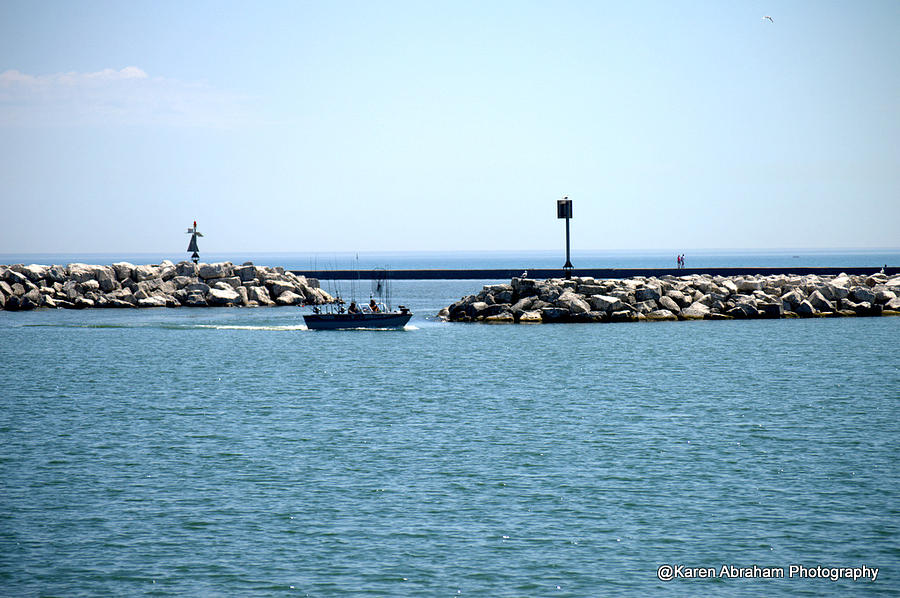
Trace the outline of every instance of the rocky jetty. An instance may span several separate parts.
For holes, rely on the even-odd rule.
[[[660,321],[672,320],[900,315],[900,276],[891,277],[881,274],[858,276],[842,274],[835,276],[801,275],[782,275],[751,277],[728,277],[704,275],[649,277],[609,280],[586,278],[537,280],[513,277],[510,284],[486,286],[478,294],[467,296],[437,314],[447,320],[460,322],[511,323]]]
[[[122,261],[111,265],[93,265],[74,263],[66,265],[22,265],[0,266],[0,310],[29,310],[37,308],[114,308],[137,307],[221,306],[256,306],[318,304],[332,302],[332,297],[318,287],[318,281],[295,275],[279,267],[260,267],[248,262],[236,267],[232,262],[202,263],[164,261],[157,265],[136,265]]]

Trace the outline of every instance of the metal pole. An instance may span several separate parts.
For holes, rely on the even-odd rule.
[[[565,218],[566,222],[566,261],[563,267],[566,279],[571,279],[571,271],[573,267],[570,260],[570,225],[569,221],[572,216],[572,202],[567,195],[557,201],[557,219]]]

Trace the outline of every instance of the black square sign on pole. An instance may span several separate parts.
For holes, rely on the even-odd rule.
[[[566,261],[563,267],[566,279],[571,279],[571,271],[573,267],[570,260],[570,232],[569,221],[572,217],[573,212],[572,203],[568,196],[564,196],[563,198],[557,201],[557,213],[558,219],[566,219]]]

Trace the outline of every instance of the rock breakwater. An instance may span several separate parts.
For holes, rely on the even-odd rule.
[[[280,267],[260,267],[248,262],[236,267],[232,262],[202,263],[164,261],[155,265],[135,265],[124,261],[109,265],[92,265],[80,263],[47,266],[39,264],[0,266],[0,308],[14,311],[41,308],[107,308],[205,306],[255,306],[321,304],[333,301],[332,297],[318,287],[318,281],[293,274]]]
[[[841,274],[834,276],[804,275],[781,275],[750,277],[728,277],[705,275],[644,277],[610,280],[586,278],[536,280],[514,277],[509,284],[485,286],[479,293],[465,297],[441,311],[438,315],[449,321],[499,323],[602,322],[811,317],[900,315],[900,277],[877,274],[866,276]]]

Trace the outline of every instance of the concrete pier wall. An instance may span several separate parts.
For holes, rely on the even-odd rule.
[[[597,279],[619,279],[639,277],[652,277],[702,275],[733,277],[738,276],[804,275],[835,276],[842,273],[850,275],[870,275],[881,271],[881,266],[873,267],[746,267],[720,268],[687,268],[683,269],[665,268],[630,269],[597,268],[573,269],[572,275],[578,277],[589,277]],[[522,277],[523,269],[410,269],[406,270],[390,270],[389,275],[392,280],[506,280],[516,277]],[[376,270],[292,270],[295,275],[304,276],[308,279],[343,280],[363,279],[370,280],[376,276]],[[539,279],[548,279],[565,277],[562,269],[528,269],[528,278]],[[888,276],[900,273],[900,267],[889,267],[884,271]]]

